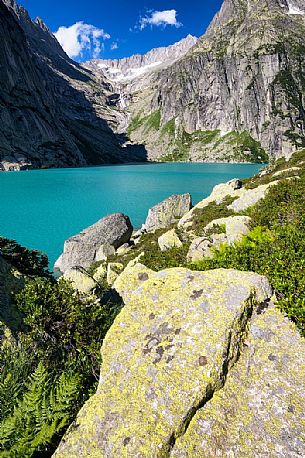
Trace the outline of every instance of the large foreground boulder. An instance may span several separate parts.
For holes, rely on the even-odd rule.
[[[211,400],[198,410],[188,427],[186,433],[176,441],[170,456],[177,458],[202,457],[208,458],[238,457],[295,458],[305,456],[305,396],[304,387],[305,365],[305,341],[300,336],[294,325],[287,320],[279,311],[272,307],[255,315],[251,322],[249,334],[241,358],[228,375],[224,388],[216,393]]]
[[[258,274],[223,269],[205,272],[195,272],[181,268],[174,268],[156,273],[140,264],[125,269],[115,282],[114,287],[124,299],[125,305],[105,338],[102,349],[102,365],[100,381],[97,392],[85,405],[58,448],[55,457],[103,457],[112,458],[123,457],[144,458],[168,456],[176,438],[184,433],[187,422],[191,420],[200,407],[209,402],[214,393],[223,387],[227,374],[238,359],[243,348],[245,336],[252,313],[270,298],[272,291],[266,279]]]
[[[174,195],[166,199],[149,210],[147,218],[143,228],[148,232],[151,232],[161,228],[165,228],[176,222],[180,218],[187,213],[191,209],[192,205],[192,200],[191,195],[187,193],[182,195]]]
[[[125,243],[129,241],[132,234],[133,228],[128,216],[121,213],[115,213],[103,218],[93,225],[65,241],[63,253],[56,262],[54,267],[63,273],[75,267],[89,267],[96,259],[96,255],[103,244],[109,244],[116,249]]]

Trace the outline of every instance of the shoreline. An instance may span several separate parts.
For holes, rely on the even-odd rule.
[[[35,168],[31,168],[20,170],[0,170],[0,174],[3,173],[15,173],[26,172],[39,171],[62,170],[78,170],[92,168],[116,167],[123,166],[128,166],[135,165],[133,166],[150,165],[178,164],[202,164],[211,165],[215,164],[220,165],[260,165],[264,167],[268,166],[269,162],[228,162],[218,161],[210,162],[200,161],[196,162],[188,161],[170,161],[166,162],[156,161],[147,161],[145,162],[137,162],[111,163],[96,165],[75,166],[67,167],[55,167]]]

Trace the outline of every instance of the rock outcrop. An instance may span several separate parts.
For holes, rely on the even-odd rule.
[[[279,180],[274,180],[267,184],[259,185],[253,189],[249,189],[243,186],[240,180],[235,179],[225,183],[219,184],[214,187],[210,195],[198,203],[178,221],[178,227],[181,229],[186,230],[190,228],[198,210],[202,210],[212,203],[219,205],[227,198],[233,198],[233,202],[228,205],[228,209],[235,213],[241,212],[253,206],[265,197],[268,191],[272,186],[276,186],[279,182]]]
[[[186,458],[203,456],[207,458],[238,457],[273,457],[280,458],[305,456],[305,432],[304,423],[305,399],[303,387],[305,368],[305,361],[304,357],[305,343],[292,323],[285,319],[279,311],[272,307],[256,313],[251,322],[248,337],[240,359],[228,375],[224,388],[216,393],[210,401],[198,411],[191,421],[185,434],[177,440],[170,456],[177,458]]]
[[[135,92],[143,90],[150,85],[156,72],[169,66],[182,57],[197,43],[197,38],[191,35],[189,35],[176,43],[167,47],[155,48],[143,55],[136,54],[126,58],[118,59],[94,59],[81,65],[87,69],[90,69],[93,73],[105,77],[111,82],[113,89],[117,94],[117,100],[121,108],[124,109],[132,97]]]
[[[184,215],[191,209],[192,205],[192,200],[190,194],[185,194],[181,195],[175,195],[171,196],[150,209],[149,210],[148,215],[143,228],[148,232],[151,232],[161,228],[165,228],[176,222],[180,218]]]
[[[246,235],[249,230],[249,226],[251,218],[247,216],[232,216],[225,218],[219,218],[213,221],[206,226],[205,231],[213,233],[214,229],[216,234],[216,228],[224,226],[222,227],[224,228],[223,232],[226,238],[228,244],[230,245],[236,241],[239,241],[242,237],[242,236]]]
[[[121,141],[114,132],[119,122],[115,111],[109,107],[108,99],[112,94],[111,86],[101,76],[95,77],[92,73],[71,60],[64,52],[54,36],[40,19],[32,21],[27,11],[13,0],[0,0],[0,36],[2,44],[0,51],[0,96],[1,100],[0,125],[0,170],[13,170],[34,167],[48,167],[81,166],[91,164],[115,163],[135,160],[147,160],[144,149],[121,148]]]
[[[146,131],[145,144],[150,158],[167,160],[218,161],[265,161],[266,151],[277,157],[287,156],[305,144],[304,89],[302,78],[304,71],[304,57],[305,9],[303,0],[225,0],[221,9],[206,32],[189,52],[177,62],[156,74],[149,90],[137,95],[136,101],[129,106],[135,122],[130,124],[131,140],[138,142]],[[152,126],[150,115],[155,117],[158,113],[159,123]]]
[[[93,225],[84,230],[80,233],[72,237],[65,241],[63,253],[56,262],[54,268],[64,273],[74,267],[89,267],[96,259],[96,254],[99,253],[100,247],[105,244],[111,245],[115,248],[117,248],[129,241],[132,234],[133,228],[129,219],[129,218],[121,213],[115,213],[103,218]]]
[[[196,262],[206,257],[213,258],[213,250],[218,248],[223,244],[231,245],[235,242],[240,241],[242,237],[249,232],[249,224],[252,218],[245,216],[230,216],[232,217],[221,218],[214,220],[205,227],[203,231],[204,236],[193,239],[187,255],[188,262]]]
[[[194,272],[180,268],[170,269],[156,273],[140,264],[123,271],[113,286],[124,299],[125,305],[105,338],[102,349],[103,361],[99,386],[97,392],[85,405],[61,443],[54,457],[86,456],[113,457],[166,457],[175,449],[175,440],[184,434],[186,428],[195,415],[204,405],[208,405],[213,395],[225,385],[227,377],[243,351],[249,322],[253,313],[262,310],[273,293],[266,279],[256,274],[223,269],[205,272]]]

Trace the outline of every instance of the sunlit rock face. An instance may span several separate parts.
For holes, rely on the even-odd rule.
[[[215,17],[207,31],[189,50],[185,55],[165,68],[149,68],[149,77],[136,78],[120,86],[129,115],[129,132],[134,142],[144,141],[149,157],[156,159],[165,157],[170,160],[215,161],[229,162],[259,160],[262,155],[258,147],[274,156],[288,156],[298,148],[305,145],[304,111],[304,57],[305,9],[303,0],[236,1],[225,0],[220,11]],[[156,122],[148,116],[157,113],[160,119]],[[111,71],[119,72],[114,63]],[[118,72],[115,78],[123,78]]]

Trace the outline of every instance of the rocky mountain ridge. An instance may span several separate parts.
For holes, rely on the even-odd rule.
[[[41,19],[31,20],[26,10],[13,0],[1,0],[1,35],[5,43],[1,51],[1,114],[2,126],[0,130],[1,147],[0,158],[1,169],[7,170],[34,167],[53,167],[150,160],[175,161],[265,162],[271,157],[290,156],[292,152],[305,145],[304,54],[305,13],[302,0],[234,1],[226,0],[205,34],[198,40],[190,35],[183,40],[166,48],[155,49],[143,56],[137,55],[117,60],[96,60],[80,65],[70,60]]]
[[[121,162],[146,159],[145,152],[140,148],[130,151],[126,148],[122,149],[121,144],[124,140],[113,132],[118,123],[118,114],[110,107],[112,93],[110,84],[101,77],[94,77],[90,71],[86,70],[70,59],[64,52],[54,36],[40,19],[32,21],[25,9],[17,5],[14,0],[1,0],[0,33],[3,44],[0,57],[1,67],[1,122],[0,136],[1,142],[0,161],[2,169],[8,170],[32,167],[59,167]]]
[[[149,89],[140,93],[129,107],[134,121],[130,125],[129,131],[131,139],[136,142],[143,138],[150,157],[171,160],[245,160],[257,159],[264,156],[263,150],[276,157],[288,155],[305,144],[304,117],[304,49],[303,40],[305,28],[304,6],[302,1],[237,1],[225,0],[220,11],[214,19],[206,33],[184,57],[167,68],[157,73]]]
[[[159,70],[168,66],[188,52],[197,42],[197,38],[189,34],[187,37],[176,43],[167,47],[155,48],[143,55],[139,54],[136,54],[126,58],[110,60],[112,59],[95,59],[83,64],[83,66],[97,72],[101,69],[101,73],[115,84],[115,83],[120,84],[143,76],[147,79],[148,74]]]

